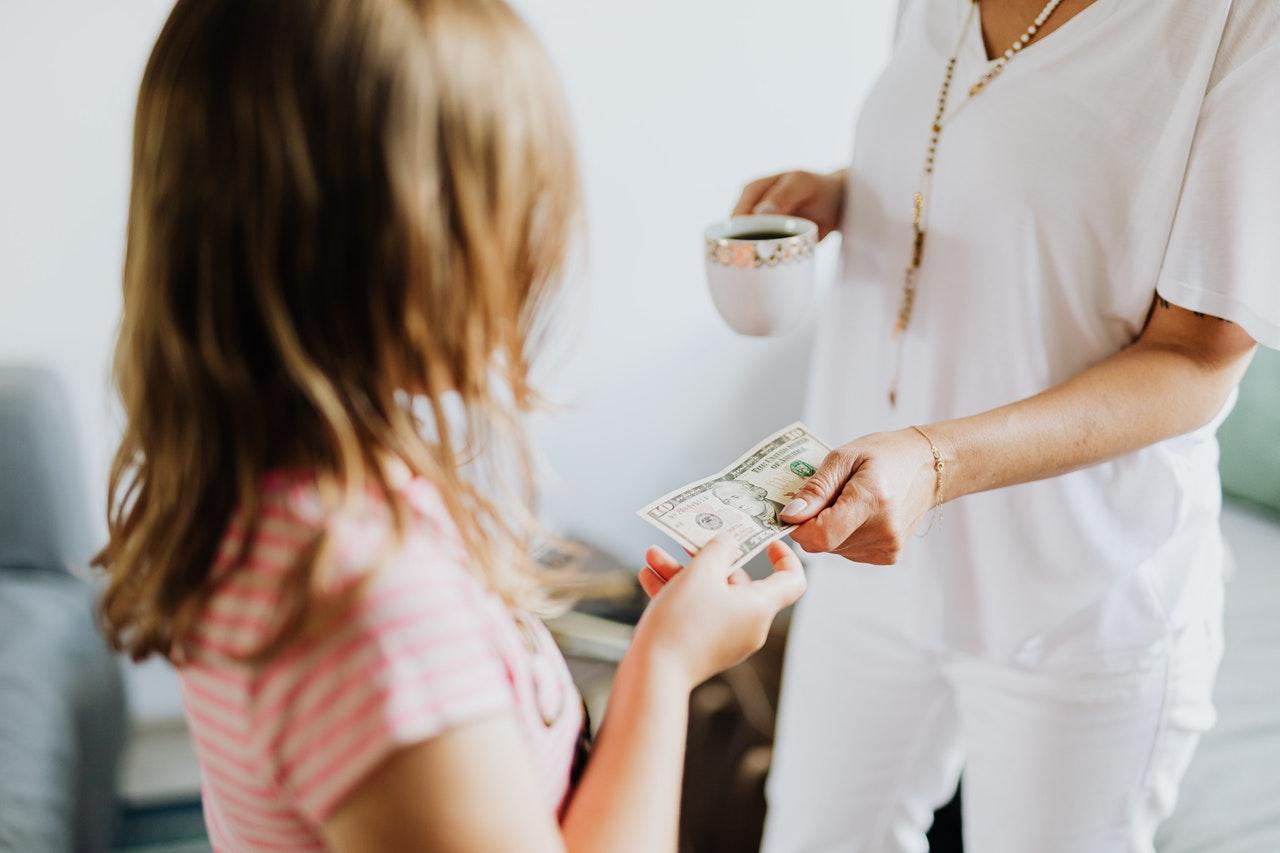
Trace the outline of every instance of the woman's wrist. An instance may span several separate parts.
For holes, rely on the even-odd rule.
[[[955,421],[942,421],[913,428],[928,441],[930,448],[930,466],[937,475],[937,463],[940,459],[942,465],[938,486],[941,493],[937,496],[939,504],[949,502],[962,495],[960,463],[953,434]],[[937,450],[937,459],[932,455]]]

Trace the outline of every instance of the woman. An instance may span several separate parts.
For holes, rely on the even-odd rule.
[[[792,171],[748,184],[735,213],[798,213],[844,235],[844,273],[819,321],[808,420],[819,435],[842,442],[783,515],[803,549],[821,554],[790,638],[765,850],[923,851],[932,811],[952,795],[963,765],[965,841],[975,851],[1149,851],[1201,732],[1213,724],[1211,693],[1220,651],[1222,566],[1216,432],[1257,344],[1280,346],[1280,7],[1266,0],[1181,0],[1177,2],[902,0],[894,56],[863,109],[850,168],[831,176]]]

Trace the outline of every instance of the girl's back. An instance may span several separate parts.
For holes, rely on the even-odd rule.
[[[244,530],[235,522],[228,528],[214,570],[218,588],[193,628],[191,660],[179,668],[185,705],[204,776],[205,809],[212,839],[220,849],[322,849],[321,826],[344,796],[393,751],[466,722],[510,710],[519,717],[552,809],[559,807],[568,789],[570,770],[583,718],[568,671],[540,622],[516,618],[466,567],[465,551],[435,489],[420,478],[398,487],[414,513],[403,542],[386,551],[393,538],[386,504],[373,497],[344,518],[326,517],[313,480],[304,475],[273,474],[263,478],[260,523],[240,561]],[[348,598],[348,610],[320,631],[288,641],[261,664],[253,659],[274,640],[291,571],[327,529],[326,592]],[[370,555],[380,555],[380,570],[351,594],[368,574]]]

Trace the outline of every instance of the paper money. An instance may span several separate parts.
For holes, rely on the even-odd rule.
[[[638,514],[688,549],[696,552],[718,533],[727,532],[738,543],[741,553],[734,565],[741,565],[773,541],[791,532],[797,526],[782,522],[778,516],[800,488],[817,470],[830,448],[798,421],[769,436],[720,472],[672,491],[640,510]]]

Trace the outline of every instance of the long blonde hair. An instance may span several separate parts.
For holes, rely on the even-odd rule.
[[[110,573],[100,612],[110,640],[137,658],[156,652],[177,659],[213,588],[212,564],[231,516],[256,529],[263,473],[282,466],[310,469],[338,504],[371,487],[391,501],[399,532],[408,511],[389,482],[388,459],[435,483],[479,573],[515,607],[538,601],[543,587],[528,560],[530,463],[521,416],[537,402],[529,383],[529,358],[577,221],[579,194],[567,115],[555,74],[535,37],[501,0],[178,0],[147,63],[137,105],[121,324],[113,372],[128,423],[109,478],[109,542],[96,561]],[[301,626],[320,582],[315,547],[300,567],[287,625]],[[495,458],[500,445],[517,464],[485,479],[511,487],[501,496],[480,488],[459,470],[468,460]],[[461,430],[449,426],[444,402],[456,394],[467,422]],[[425,420],[405,401],[411,393],[429,401]]]

